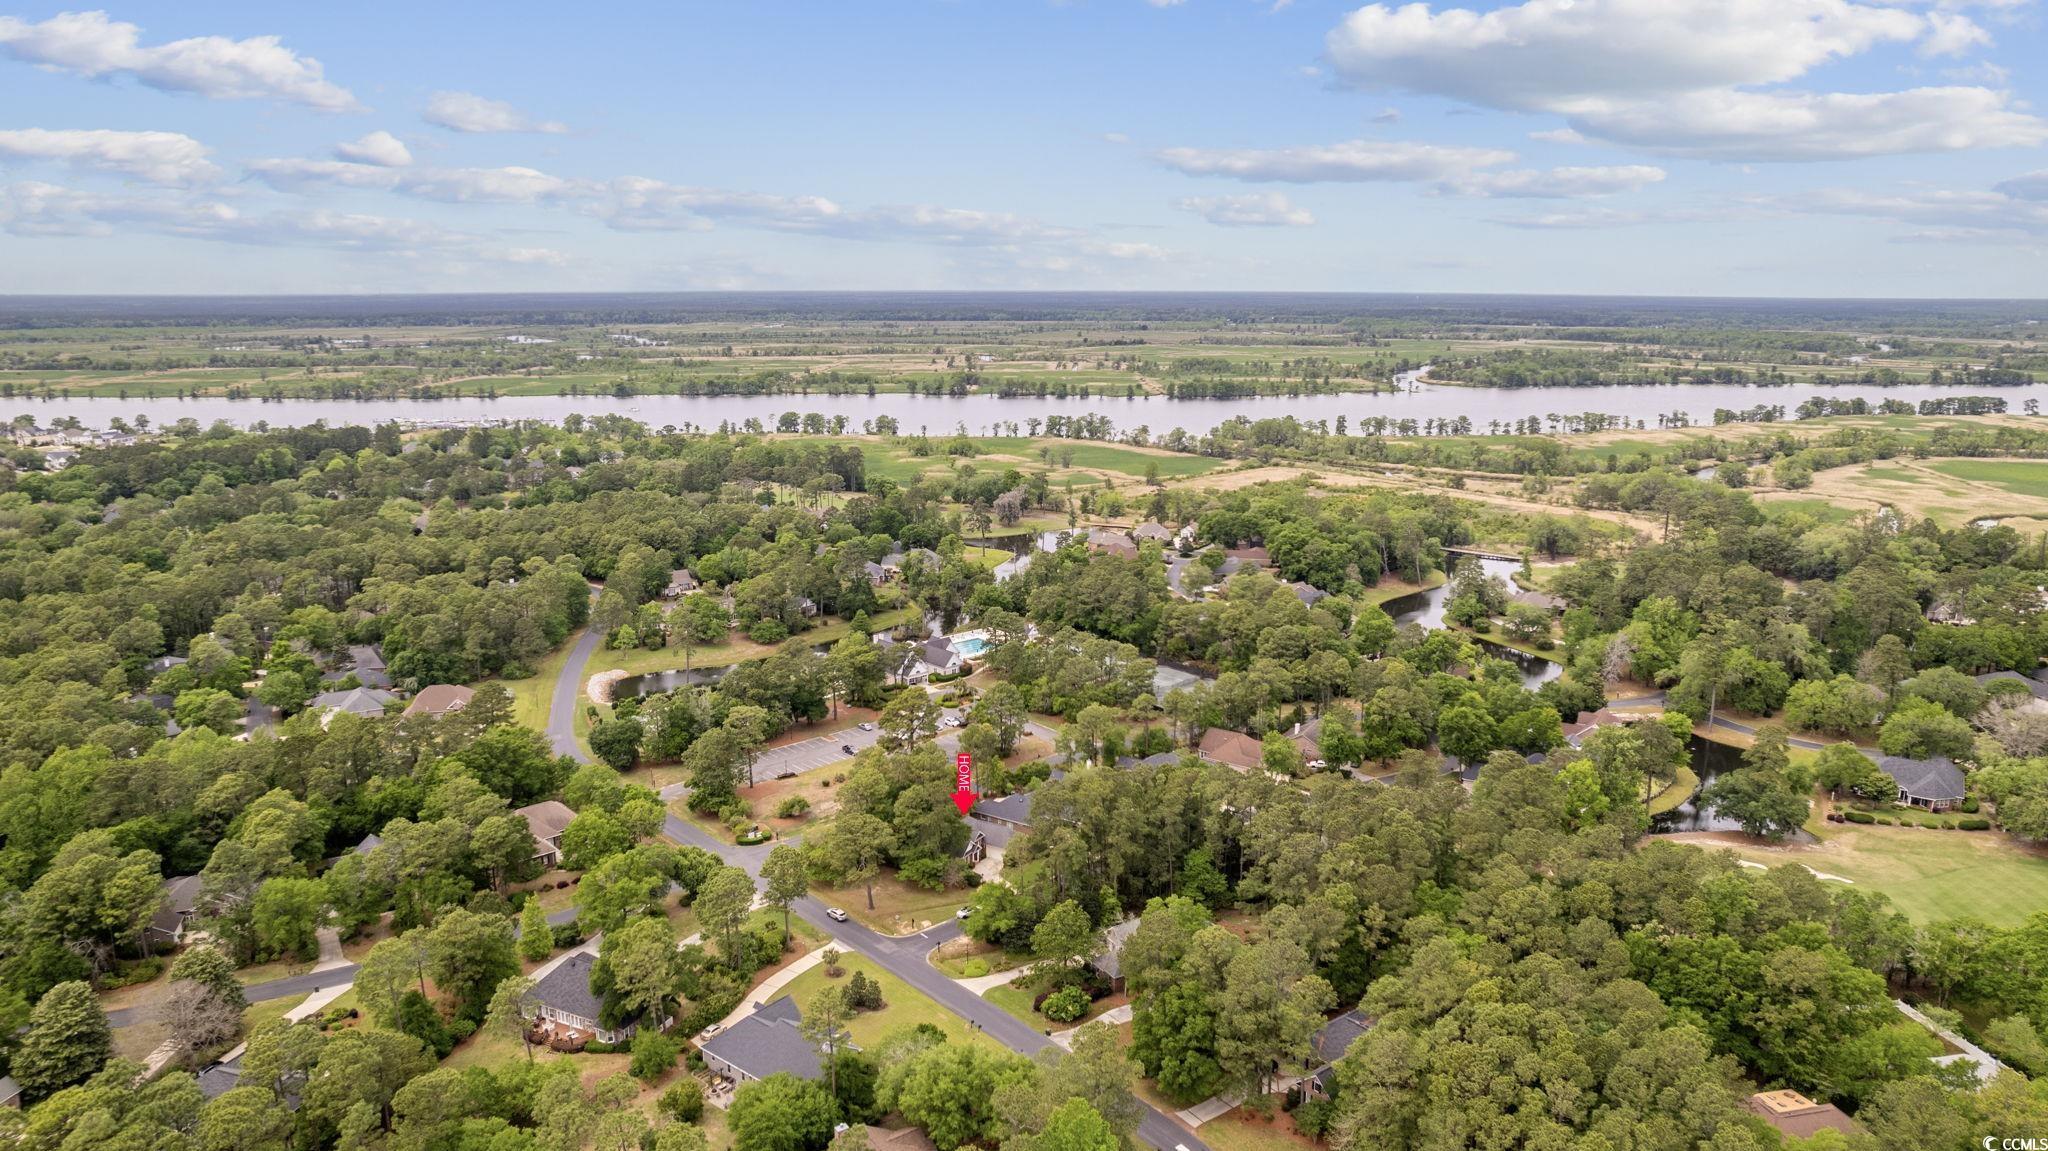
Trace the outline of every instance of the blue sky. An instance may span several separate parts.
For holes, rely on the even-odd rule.
[[[131,3],[101,11],[0,7],[0,292],[328,292],[774,288],[1020,288],[1564,292],[1736,295],[2048,296],[2048,122],[2041,104],[2048,47],[2040,0],[1552,0],[1477,6],[1213,0],[844,0],[834,3],[343,6]]]

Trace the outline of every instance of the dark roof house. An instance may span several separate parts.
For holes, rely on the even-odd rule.
[[[462,685],[434,684],[420,690],[404,711],[405,716],[427,715],[437,718],[462,711],[474,697],[474,689]]]
[[[181,942],[190,917],[194,912],[203,881],[198,874],[168,878],[163,885],[163,901],[145,929],[145,935],[153,942],[174,944]]]
[[[1331,1020],[1315,1033],[1311,1040],[1314,1060],[1320,1066],[1312,1077],[1314,1088],[1326,1096],[1332,1094],[1335,1083],[1333,1064],[1344,1056],[1353,1044],[1373,1027],[1375,1021],[1359,1010],[1353,1009]]]
[[[699,1044],[707,1067],[738,1082],[758,1080],[780,1072],[801,1078],[815,1080],[822,1078],[820,1051],[801,1035],[801,1012],[792,996],[785,995],[756,1009],[730,1027]]]
[[[1965,797],[1965,779],[1960,769],[1946,756],[1919,760],[1888,755],[1878,761],[1878,767],[1898,785],[1900,802],[1937,811],[1944,811],[1961,803]]]
[[[579,1049],[593,1038],[608,1045],[631,1040],[638,1028],[638,1019],[607,1029],[601,1022],[603,999],[592,990],[590,983],[595,961],[591,953],[572,952],[532,985],[530,996],[534,1009],[530,1016],[553,1044]]]
[[[983,799],[974,805],[973,812],[978,817],[1020,828],[1030,827],[1031,820],[1032,796],[1028,791],[1012,795],[990,799]]]

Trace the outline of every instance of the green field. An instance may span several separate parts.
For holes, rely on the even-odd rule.
[[[864,1049],[872,1049],[881,1039],[898,1030],[929,1024],[943,1030],[951,1042],[976,1042],[993,1046],[994,1041],[968,1028],[963,1020],[862,955],[845,955],[839,962],[844,972],[836,979],[828,978],[823,964],[815,967],[793,980],[784,990],[802,1009],[820,990],[829,985],[843,988],[856,970],[880,983],[885,1006],[882,1010],[857,1014],[847,1026],[854,1043]]]
[[[1927,465],[1941,474],[1968,481],[1990,484],[2021,495],[2048,498],[2048,462],[2016,460],[1961,459],[1936,462]]]
[[[1823,523],[1844,522],[1854,518],[1858,513],[1855,509],[1845,508],[1823,499],[1773,499],[1760,501],[1757,505],[1769,518],[1792,513],[1801,513]]]
[[[1742,852],[1745,858],[1774,867],[1794,858],[1820,872],[1840,876],[1868,890],[1882,892],[1916,924],[1968,916],[2001,926],[2014,926],[2048,906],[2048,858],[1998,833],[1912,828],[1852,827],[1830,824],[1825,849],[1785,855],[1763,852]]]

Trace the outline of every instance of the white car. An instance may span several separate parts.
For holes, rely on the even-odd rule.
[[[834,907],[826,909],[826,916],[836,922],[846,922],[849,918],[847,912],[839,908]]]
[[[956,919],[965,920],[971,916],[973,909],[969,906],[963,906],[956,911]]]
[[[871,722],[862,722],[857,725],[857,729],[866,732],[875,730],[875,724]]]

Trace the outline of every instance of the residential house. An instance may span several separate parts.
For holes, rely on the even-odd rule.
[[[1567,605],[1563,598],[1546,592],[1531,590],[1515,590],[1508,595],[1509,602],[1535,607],[1552,614],[1561,613]]]
[[[807,618],[817,617],[820,613],[820,607],[814,599],[804,596],[798,596],[797,600],[798,613]]]
[[[162,885],[163,899],[143,933],[148,944],[176,946],[182,942],[191,917],[194,913],[202,885],[202,879],[198,874],[168,878]]]
[[[926,669],[925,678],[935,675],[950,675],[959,671],[964,659],[949,638],[941,636],[927,640],[920,646],[920,660]]]
[[[360,687],[348,690],[324,692],[314,696],[308,703],[308,710],[325,712],[322,721],[323,728],[333,714],[342,712],[363,717],[376,717],[384,715],[388,704],[398,703],[398,697],[387,691],[377,688]]]
[[[1109,529],[1098,528],[1087,531],[1087,545],[1090,550],[1098,553],[1115,555],[1124,558],[1136,558],[1139,553],[1138,546],[1124,533]]]
[[[1103,949],[1088,965],[1109,980],[1114,991],[1120,993],[1125,990],[1125,978],[1121,963],[1121,952],[1125,944],[1138,928],[1140,921],[1138,917],[1131,917],[1111,926],[1103,932]]]
[[[463,711],[474,697],[474,689],[462,685],[436,684],[422,689],[412,700],[402,714],[409,716],[425,715],[438,718]]]
[[[1848,1135],[1861,1130],[1855,1120],[1833,1104],[1815,1102],[1796,1091],[1787,1089],[1754,1093],[1745,1102],[1745,1107],[1788,1138],[1809,1139],[1824,1130],[1832,1130]]]
[[[149,661],[145,666],[146,671],[153,676],[162,674],[175,667],[184,665],[189,662],[186,657],[174,655],[163,655]]]
[[[1354,1043],[1374,1026],[1375,1021],[1358,1009],[1353,1009],[1329,1021],[1312,1036],[1311,1047],[1313,1052],[1312,1063],[1316,1068],[1304,1085],[1309,1091],[1328,1098],[1334,1095],[1335,1082],[1334,1063],[1343,1057]]]
[[[1947,757],[1934,757],[1926,759],[1887,756],[1878,760],[1878,767],[1897,784],[1899,792],[1898,802],[1936,812],[1947,811],[1961,804],[1965,798],[1965,779],[1960,769]]]
[[[995,583],[1004,583],[1028,570],[1035,556],[1031,552],[1011,558],[996,566],[992,572]]]
[[[700,586],[698,581],[687,568],[672,569],[670,580],[661,594],[666,598],[673,599],[697,590]]]
[[[890,570],[882,565],[871,561],[864,561],[862,567],[863,573],[872,585],[879,586],[887,582],[890,577]]]
[[[603,1001],[589,986],[595,957],[586,951],[573,952],[533,984],[529,994],[532,1004],[529,1039],[557,1050],[578,1051],[593,1040],[609,1045],[629,1042],[640,1028],[638,1019],[609,1028],[601,1024]]]
[[[997,798],[984,798],[975,804],[971,811],[976,817],[1021,829],[1030,827],[1031,822],[1032,796],[1028,791]]]
[[[1235,559],[1245,566],[1268,567],[1271,563],[1269,552],[1263,545],[1226,548],[1226,555],[1230,558]]]
[[[1153,695],[1162,701],[1166,695],[1175,690],[1189,687],[1199,682],[1202,677],[1195,672],[1161,663],[1156,665],[1152,683]]]
[[[1198,746],[1198,754],[1203,760],[1227,766],[1240,771],[1259,770],[1263,768],[1263,747],[1260,740],[1245,733],[1219,728],[1211,728],[1205,732]]]
[[[1603,708],[1590,712],[1581,711],[1574,722],[1563,725],[1562,733],[1567,743],[1574,748],[1581,746],[1583,739],[1593,731],[1601,727],[1631,723],[1646,717],[1619,713]]]
[[[2006,681],[2016,682],[2025,687],[2035,700],[2048,700],[2048,682],[2039,678],[2024,676],[2009,670],[1975,676],[1977,684],[1988,687],[1995,682]]]
[[[823,1076],[820,1050],[801,1034],[802,1015],[794,998],[786,994],[762,1006],[721,1032],[699,1044],[707,1068],[737,1083],[759,1080],[780,1072],[800,1078],[819,1081]]]
[[[919,547],[910,549],[901,555],[900,567],[907,571],[914,567],[930,572],[936,572],[941,565],[941,559],[936,552],[927,548]]]
[[[380,648],[374,645],[353,645],[348,648],[353,672],[360,686],[387,689],[391,687],[391,681]]]
[[[1322,717],[1313,717],[1296,724],[1289,730],[1288,735],[1303,759],[1305,766],[1319,766],[1322,762],[1320,745],[1323,722]]]
[[[1295,581],[1288,585],[1300,601],[1306,606],[1313,606],[1322,599],[1327,597],[1328,593],[1305,582]]]
[[[1155,521],[1147,520],[1132,530],[1131,534],[1134,539],[1140,542],[1156,542],[1164,545],[1174,540],[1175,536],[1174,532]]]
[[[561,837],[563,832],[575,818],[576,813],[560,801],[546,800],[517,809],[514,813],[525,818],[536,845],[536,858],[547,868],[558,866],[561,858]]]

